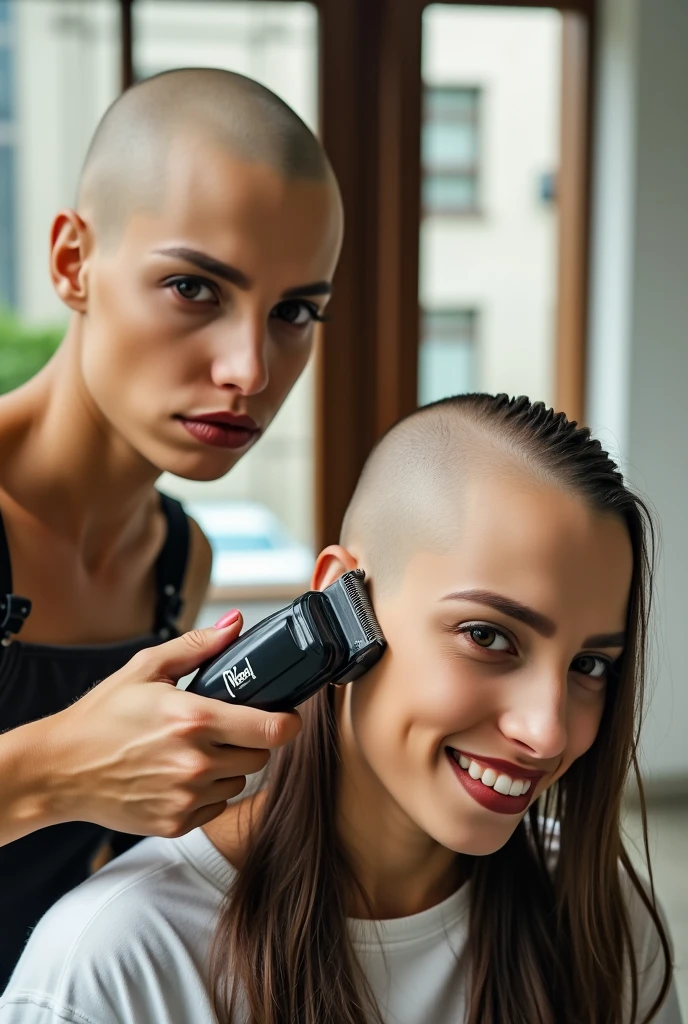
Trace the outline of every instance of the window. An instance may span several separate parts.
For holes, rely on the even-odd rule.
[[[481,91],[474,87],[431,85],[426,87],[424,99],[424,121],[422,133],[422,163],[423,167],[422,202],[424,213],[477,213],[479,206],[479,118]]]
[[[13,116],[13,91],[12,52],[9,44],[3,45],[0,42],[0,120],[5,121],[11,120]]]
[[[0,155],[0,304],[13,304],[16,324],[4,329],[2,357],[5,363],[10,342],[17,374],[23,361],[27,377],[34,369],[39,348],[48,353],[52,348],[44,336],[33,332],[49,328],[58,335],[68,321],[68,310],[56,297],[47,268],[46,255],[51,221],[58,210],[73,203],[81,163],[97,121],[118,92],[120,66],[119,7],[115,0],[29,0],[14,0],[9,4],[0,4],[0,42],[12,52],[0,72],[9,78],[11,94],[2,98],[1,108],[6,112],[11,98],[12,121],[0,120],[0,144],[11,148]]]
[[[419,370],[419,406],[453,395],[475,391],[477,386],[476,357],[477,310],[473,309],[438,308],[424,311],[422,318]]]
[[[422,310],[447,311],[426,316],[418,363],[420,401],[467,389],[523,395],[550,403],[555,399],[557,281],[560,205],[553,200],[554,176],[561,162],[560,97],[561,93],[562,16],[557,10],[441,3],[426,7],[423,17],[422,71],[425,100],[425,124],[422,138],[426,213],[420,227],[419,303]],[[481,206],[490,216],[468,217],[455,215]]]

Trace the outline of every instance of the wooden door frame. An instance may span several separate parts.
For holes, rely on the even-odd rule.
[[[316,384],[316,547],[337,541],[342,517],[366,456],[379,436],[399,418],[416,408],[419,334],[418,273],[419,269],[422,16],[430,0],[313,0],[319,12],[320,117],[323,142],[339,180],[346,214],[346,235],[332,302],[332,317],[318,346]],[[563,11],[561,169],[558,177],[559,233],[556,365],[556,405],[575,419],[583,418],[586,340],[593,70],[596,0],[471,0],[472,6],[555,7]],[[133,80],[132,0],[121,0],[122,84],[126,88]]]

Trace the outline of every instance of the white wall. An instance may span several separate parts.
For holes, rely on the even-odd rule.
[[[617,445],[630,478],[650,499],[660,519],[662,542],[654,636],[656,688],[645,735],[644,754],[652,778],[688,777],[688,679],[686,651],[688,596],[688,424],[686,417],[688,374],[688,65],[688,4],[683,0],[606,0],[601,35],[596,180],[589,405],[588,421]]]

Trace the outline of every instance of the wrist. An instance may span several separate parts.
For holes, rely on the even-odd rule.
[[[64,774],[56,758],[55,744],[56,716],[49,716],[19,727],[6,735],[12,742],[11,758],[14,777],[18,782],[13,794],[13,817],[22,830],[28,832],[65,821],[70,819],[66,798],[61,781]]]
[[[47,798],[44,775],[41,731],[34,722],[11,730],[0,736],[0,846],[18,839],[51,823],[50,802]]]

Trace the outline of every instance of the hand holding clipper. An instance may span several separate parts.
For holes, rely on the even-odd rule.
[[[300,596],[289,606],[268,617],[249,630],[219,656],[201,667],[188,687],[188,691],[240,705],[246,705],[268,711],[280,711],[293,708],[307,699],[327,682],[348,682],[361,676],[377,662],[384,652],[386,643],[365,588],[363,570],[357,569],[345,573],[322,592],[310,591]]]

